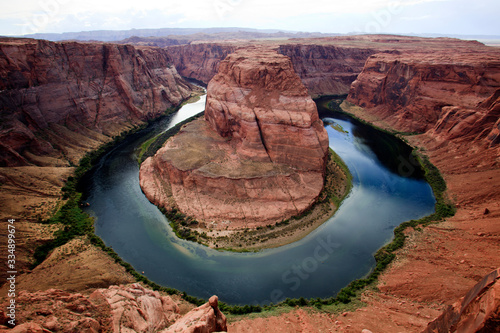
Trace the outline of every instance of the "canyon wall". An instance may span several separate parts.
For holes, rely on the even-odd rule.
[[[66,160],[76,163],[83,153],[95,147],[104,141],[135,124],[157,117],[189,96],[192,88],[177,73],[167,52],[161,49],[147,48],[138,48],[128,45],[67,43],[55,43],[41,40],[3,39],[0,43],[0,105],[2,125],[0,133],[0,166],[53,165],[65,164]]]
[[[367,58],[377,51],[372,48],[363,48],[343,47],[334,45],[294,44],[279,45],[278,52],[291,58],[295,70],[313,97],[324,95],[344,95],[348,93],[352,83],[357,77],[362,70]]]
[[[351,84],[362,70],[366,59],[376,51],[372,48],[366,47],[346,47],[331,45],[299,44],[294,43],[281,45],[273,43],[272,47],[282,54],[290,58],[297,73],[308,90],[311,96],[330,95],[342,95],[348,93]],[[199,80],[207,84],[217,72],[219,64],[227,55],[244,46],[237,43],[224,42],[226,43],[204,43],[167,47],[168,51],[172,56],[175,66],[181,75]]]
[[[206,84],[215,76],[218,70],[219,63],[226,58],[227,55],[235,51],[237,47],[230,43],[195,43],[193,44],[167,47],[168,52],[172,57],[173,62],[177,70],[182,76],[198,80]]]
[[[17,243],[16,267],[20,273],[31,266],[34,249],[52,238],[55,231],[54,226],[32,223],[52,216],[61,205],[61,190],[67,178],[73,175],[74,167],[85,154],[112,140],[117,135],[157,117],[189,97],[194,88],[178,75],[167,52],[162,49],[98,43],[78,43],[72,42],[56,43],[39,40],[3,38],[0,42],[0,192],[1,219],[16,219],[16,237],[22,240]],[[6,251],[8,244],[5,237],[0,242],[0,251]]]
[[[422,52],[394,54],[377,54],[369,58],[362,72],[352,86],[347,100],[368,110],[371,115],[375,115],[391,126],[401,131],[422,133],[429,132],[433,137],[448,140],[462,139],[471,142],[485,141],[489,146],[496,146],[498,142],[500,108],[499,104],[500,90],[500,51],[493,48],[478,47],[477,50],[462,51],[457,49],[452,55],[445,49],[432,52]]]
[[[477,47],[485,47],[480,42],[445,38],[429,38],[383,35],[361,35],[359,36],[343,36],[328,38],[318,38],[275,40],[255,40],[246,42],[238,41],[198,42],[187,45],[179,45],[167,47],[177,69],[181,75],[199,80],[207,84],[217,72],[219,64],[227,55],[237,49],[250,46],[261,45],[275,49],[279,53],[289,57],[295,70],[312,97],[324,95],[343,95],[348,94],[352,83],[362,71],[366,61],[371,55],[383,53],[398,54],[406,51],[417,52],[422,49],[428,52],[452,48],[456,50],[467,50]]]
[[[170,210],[175,208],[201,222],[208,223],[217,228],[239,229],[277,222],[301,213],[314,203],[322,189],[328,149],[328,136],[319,117],[314,103],[293,69],[290,59],[271,50],[260,48],[249,48],[236,51],[219,64],[219,72],[208,84],[205,117],[187,125],[151,158],[147,159],[141,167],[140,176],[141,187],[149,200]]]

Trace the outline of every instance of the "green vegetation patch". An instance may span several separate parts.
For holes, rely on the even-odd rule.
[[[47,242],[35,249],[34,256],[35,260],[31,267],[33,268],[37,266],[46,259],[48,255],[52,250],[65,244],[79,236],[94,234],[94,220],[86,213],[81,208],[81,194],[77,190],[78,183],[82,178],[95,164],[104,154],[130,134],[144,128],[144,126],[138,126],[113,138],[113,140],[103,145],[98,149],[88,153],[80,160],[78,166],[62,188],[62,198],[67,201],[52,217],[41,222],[47,224],[61,224],[63,227],[55,233],[55,238]]]
[[[182,126],[204,115],[204,111],[203,113],[191,117],[179,123],[165,132],[161,133],[154,137],[148,140],[142,144],[138,153],[137,158],[140,165],[149,157],[153,156],[165,143],[169,138],[179,132]]]
[[[334,123],[330,125],[330,127],[337,131],[341,133],[343,133],[347,134],[349,132],[345,130],[341,125],[337,123]]]

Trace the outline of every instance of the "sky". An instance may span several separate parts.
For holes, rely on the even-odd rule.
[[[500,35],[500,0],[305,0],[83,0],[0,0],[0,35],[21,35],[35,33],[49,33],[74,32],[96,30],[126,30],[134,28],[182,28],[237,27],[332,33],[379,33],[422,34],[426,33],[472,35]]]

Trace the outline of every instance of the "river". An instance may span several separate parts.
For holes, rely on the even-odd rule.
[[[322,106],[323,101],[316,102],[329,136],[330,145],[347,164],[353,176],[353,188],[334,216],[303,239],[292,244],[255,253],[220,252],[195,243],[178,239],[172,231],[165,216],[145,198],[139,185],[139,169],[135,152],[142,142],[204,109],[205,95],[201,101],[185,106],[172,117],[160,120],[145,130],[130,136],[102,158],[86,179],[84,193],[91,206],[86,210],[96,219],[95,232],[127,262],[154,282],[206,299],[213,295],[230,304],[260,304],[275,303],[286,298],[321,298],[333,296],[353,280],[364,277],[373,269],[375,262],[373,254],[392,238],[394,228],[404,221],[419,218],[433,213],[435,201],[431,189],[411,162],[410,148],[400,141],[344,115],[327,111]]]

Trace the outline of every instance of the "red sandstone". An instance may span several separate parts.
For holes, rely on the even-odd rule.
[[[313,204],[322,189],[328,145],[328,137],[313,102],[299,78],[294,72],[289,59],[270,50],[253,48],[238,51],[228,56],[220,65],[219,72],[211,81],[208,87],[205,120],[198,120],[184,127],[179,134],[169,140],[157,154],[143,163],[140,174],[141,187],[150,201],[168,208],[175,207],[184,213],[217,228],[233,228],[255,227],[265,223],[276,222],[301,213]]]

